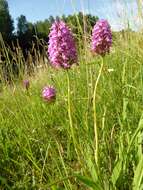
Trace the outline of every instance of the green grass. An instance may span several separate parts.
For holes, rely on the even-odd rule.
[[[23,88],[22,83],[17,83],[11,86],[3,86],[0,95],[0,189],[30,189],[73,190],[85,190],[89,189],[100,190],[113,190],[118,189],[122,190],[135,189],[133,190],[143,189],[143,163],[142,142],[143,120],[142,112],[143,108],[143,51],[140,43],[142,36],[138,34],[133,34],[132,38],[124,39],[120,38],[114,42],[113,48],[110,54],[104,57],[104,65],[97,87],[95,102],[93,103],[94,88],[100,68],[101,62],[101,58],[91,56],[88,52],[79,59],[79,66],[74,66],[68,73],[68,79],[66,71],[60,70],[55,70],[50,67],[41,70],[34,76],[29,78],[30,82],[30,88],[28,92]],[[41,90],[46,85],[53,85],[57,91],[57,97],[55,103],[48,103],[44,102],[41,96]],[[98,131],[98,166],[95,158],[95,140],[94,127],[95,119],[94,111],[96,111],[96,123]],[[114,69],[111,72],[107,69]]]

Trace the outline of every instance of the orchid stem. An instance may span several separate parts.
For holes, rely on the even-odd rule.
[[[94,134],[95,150],[94,154],[95,156],[95,161],[98,168],[99,166],[99,149],[98,134],[98,128],[97,124],[96,109],[96,101],[97,87],[99,82],[99,78],[100,79],[103,68],[103,59],[102,57],[102,61],[100,69],[95,83],[93,98],[93,112],[94,116],[93,114],[94,118]]]
[[[75,135],[74,131],[72,118],[71,109],[71,100],[70,95],[71,91],[70,86],[70,77],[68,72],[67,70],[67,75],[68,89],[68,114],[70,126],[71,135],[73,140],[73,144],[76,152],[78,156],[78,152],[76,146],[76,142]]]

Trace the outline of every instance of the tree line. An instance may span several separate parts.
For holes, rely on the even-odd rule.
[[[14,22],[9,12],[8,2],[5,0],[0,0],[0,31],[5,42],[11,46],[12,42],[13,42],[15,46],[17,45],[17,41],[22,49],[27,49],[32,48],[32,44],[36,42],[37,38],[45,41],[46,43],[48,40],[48,36],[52,23],[56,20],[62,19],[63,20],[71,27],[74,33],[78,35],[78,37],[77,38],[82,36],[83,31],[86,30],[87,33],[89,33],[94,25],[98,19],[99,18],[90,14],[85,15],[84,16],[82,12],[80,12],[76,14],[66,16],[64,15],[61,17],[55,17],[51,16],[43,21],[38,21],[34,23],[32,23],[27,20],[25,15],[20,15],[17,19],[17,26],[15,31],[14,28]],[[84,20],[86,23],[86,29],[85,27]]]
[[[21,72],[25,73],[25,68],[28,73],[32,73],[33,69],[37,63],[41,63],[41,56],[43,60],[47,55],[47,49],[48,37],[52,23],[61,19],[69,25],[75,35],[77,41],[77,45],[81,41],[84,36],[83,33],[87,33],[87,37],[90,36],[92,28],[98,19],[98,17],[88,14],[84,15],[80,12],[76,14],[65,16],[67,15],[62,15],[61,17],[57,16],[56,17],[50,16],[46,19],[42,21],[38,21],[34,23],[28,21],[25,15],[20,15],[17,19],[17,25],[15,29],[14,25],[14,21],[10,15],[9,8],[7,0],[0,0],[0,82],[4,77],[4,80],[8,81],[15,77],[15,73],[18,77]],[[80,43],[81,46],[84,43]],[[12,76],[13,74],[14,72],[14,76]]]

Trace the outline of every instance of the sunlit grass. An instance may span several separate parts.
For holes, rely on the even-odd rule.
[[[142,143],[143,119],[142,115],[143,105],[143,47],[142,43],[143,39],[141,32],[134,33],[129,30],[114,34],[113,39],[113,46],[110,54],[104,57],[104,64],[101,72],[101,60],[98,56],[94,57],[90,52],[90,35],[83,31],[79,23],[79,32],[86,38],[80,39],[77,36],[79,57],[79,66],[73,66],[69,73],[63,70],[56,70],[50,67],[43,54],[40,58],[39,52],[35,52],[36,57],[35,66],[29,51],[29,60],[25,60],[19,47],[16,55],[12,54],[13,59],[9,60],[10,49],[6,47],[0,36],[0,48],[5,58],[5,63],[11,66],[7,72],[11,75],[8,81],[4,77],[5,72],[0,64],[0,172],[0,189],[19,189],[84,190],[90,189],[99,190],[112,190],[116,189],[125,190],[132,189],[134,190],[143,189],[143,148]],[[47,85],[55,86],[57,93],[56,101],[53,103],[48,103],[42,100],[42,88]],[[96,134],[94,130],[95,121],[98,128],[98,166],[95,157],[96,148],[95,143],[95,138]],[[11,62],[16,59],[18,74],[12,73]],[[30,87],[27,91],[23,85],[23,79],[28,79],[30,82]],[[99,75],[101,73],[96,90],[95,85]],[[43,43],[44,50],[47,50]],[[77,17],[77,24],[79,22]],[[37,38],[37,42],[40,43]]]
[[[30,87],[27,92],[20,81],[11,86],[3,87],[0,94],[0,148],[1,152],[0,157],[0,187],[8,189],[54,189],[52,190],[62,189],[141,189],[142,181],[142,170],[143,166],[142,161],[142,131],[143,127],[142,120],[143,80],[142,73],[143,69],[142,62],[142,49],[139,44],[140,38],[140,34],[133,34],[134,36],[126,36],[117,39],[114,44],[111,53],[104,58],[104,65],[98,85],[96,97],[96,116],[99,133],[98,148],[99,146],[99,162],[100,168],[97,167],[94,157],[95,146],[94,139],[93,95],[94,87],[100,68],[100,64],[101,60],[97,57],[93,57],[86,51],[86,57],[81,57],[79,66],[75,66],[69,71],[70,85],[70,91],[68,91],[68,84],[66,71],[61,70],[56,70],[48,66],[38,70],[35,76],[28,77],[30,81]],[[41,91],[45,85],[53,85],[57,91],[57,95],[56,102],[48,104],[42,100]],[[71,131],[74,133],[74,140]],[[70,114],[69,111],[69,102],[70,104]],[[28,78],[24,75],[22,78]],[[70,101],[68,98],[70,92]]]

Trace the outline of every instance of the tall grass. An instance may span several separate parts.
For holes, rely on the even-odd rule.
[[[20,55],[20,50],[19,48],[16,57],[20,75],[20,80],[16,83],[12,72],[10,72],[13,83],[6,86],[2,76],[3,74],[1,64],[1,81],[0,104],[0,189],[27,189],[76,190],[80,189],[107,190],[118,189],[122,190],[135,189],[133,190],[143,189],[143,148],[142,144],[143,118],[142,107],[143,109],[143,66],[142,62],[143,58],[142,43],[143,38],[141,33],[136,33],[128,32],[123,34],[119,33],[113,45],[111,53],[105,56],[104,61],[103,68],[101,68],[101,60],[98,56],[93,58],[88,48],[80,49],[79,66],[73,66],[71,70],[67,73],[62,70],[55,70],[48,65],[38,69],[39,67],[31,66],[34,70],[33,75],[29,77],[30,83],[30,88],[27,92],[22,86],[21,79],[26,78],[29,66],[25,67],[28,62]],[[55,103],[49,104],[43,101],[41,95],[41,89],[47,84],[55,86],[57,90],[57,98]],[[5,63],[11,65],[7,52],[10,51],[5,45],[1,37],[1,47],[6,58]],[[37,59],[37,64],[46,65],[40,55]],[[88,41],[84,41],[87,47],[89,46]],[[98,151],[98,158],[94,158]],[[97,139],[97,131],[98,129],[98,142]],[[32,60],[28,63],[32,65]],[[8,69],[12,69],[9,65]],[[86,31],[83,32],[86,36]]]

